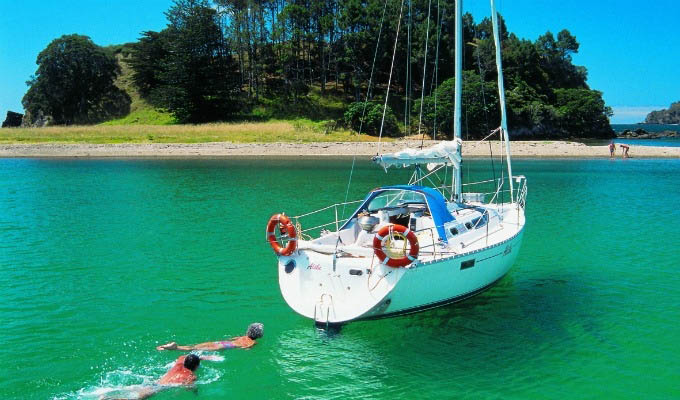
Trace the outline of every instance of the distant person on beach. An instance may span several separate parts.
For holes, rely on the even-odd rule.
[[[259,323],[254,323],[248,326],[245,336],[235,337],[229,340],[207,342],[191,345],[179,345],[175,342],[171,342],[157,347],[156,350],[169,350],[192,351],[204,350],[205,351],[216,351],[233,348],[249,348],[256,344],[255,340],[263,336],[263,324]]]
[[[610,154],[610,158],[612,158],[613,157],[615,153],[616,147],[613,141],[611,141],[608,147],[609,147]]]
[[[173,366],[153,385],[136,385],[127,387],[116,391],[125,393],[112,396],[110,395],[104,395],[99,399],[104,400],[133,399],[146,399],[163,390],[177,386],[188,386],[193,384],[197,378],[195,372],[198,369],[201,359],[211,359],[193,354],[189,354],[178,358]],[[126,397],[119,397],[124,395]]]
[[[628,155],[629,147],[629,146],[625,144],[620,144],[620,146],[622,150],[622,158],[629,158],[629,153]]]

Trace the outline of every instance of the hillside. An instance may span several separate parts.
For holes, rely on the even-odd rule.
[[[303,124],[307,120],[323,126],[336,126],[336,121],[342,119],[345,110],[350,102],[340,89],[330,88],[323,95],[319,86],[311,86],[307,94],[298,98],[293,102],[288,102],[274,96],[263,95],[255,102],[247,98],[247,93],[242,93],[242,102],[249,103],[249,107],[234,118],[239,122],[247,121],[296,120]],[[100,125],[170,125],[178,123],[176,119],[169,111],[154,106],[142,97],[133,82],[132,76],[133,71],[129,63],[129,54],[126,50],[126,45],[110,46],[108,49],[114,52],[122,73],[116,78],[115,85],[129,95],[131,100],[130,113],[124,117],[115,119],[101,123]],[[341,84],[334,87],[341,88]]]
[[[130,113],[126,116],[101,123],[100,125],[168,125],[176,123],[176,121],[172,114],[164,110],[155,107],[142,98],[132,81],[132,70],[126,60],[128,56],[122,50],[123,46],[116,46],[114,52],[116,52],[116,59],[121,69],[121,73],[115,81],[115,85],[129,95],[131,100],[130,109]]]
[[[443,138],[452,136],[454,98],[453,53],[450,40],[437,36],[450,21],[443,19],[429,31],[420,29],[395,40],[379,34],[384,27],[372,12],[384,8],[383,3],[369,0],[360,14],[351,2],[340,1],[325,23],[316,30],[308,17],[289,12],[273,13],[272,30],[262,30],[264,13],[223,13],[204,2],[177,2],[166,12],[174,18],[161,32],[145,31],[136,43],[101,48],[84,35],[65,35],[51,42],[41,54],[46,54],[25,99],[32,122],[45,115],[58,125],[91,124],[103,121],[105,125],[150,125],[258,122],[275,120],[296,121],[327,133],[341,126],[372,135],[408,136],[418,132]],[[513,35],[500,17],[508,124],[513,139],[611,138],[615,135],[608,122],[613,110],[605,104],[602,93],[589,87],[586,67],[573,64],[572,55],[577,54],[581,45],[566,28],[555,35],[549,31],[532,41]],[[500,116],[494,44],[489,17],[476,22],[470,13],[465,15],[463,28],[465,47],[463,71],[463,137],[480,140],[500,124]],[[429,14],[422,3],[414,14],[420,16],[413,26],[428,26],[423,16]],[[78,70],[59,66],[72,65],[71,59],[83,60]],[[429,44],[443,47],[423,58]],[[279,6],[290,12],[296,5],[285,0]],[[396,27],[387,25],[384,32],[394,32]],[[444,8],[454,2],[445,0]],[[253,19],[243,25],[243,18]]]
[[[680,124],[680,101],[671,104],[671,106],[667,109],[655,111],[650,112],[645,119],[645,123],[650,124]]]

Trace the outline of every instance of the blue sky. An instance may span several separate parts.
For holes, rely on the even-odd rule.
[[[589,86],[604,92],[605,102],[615,110],[612,123],[632,123],[641,121],[649,111],[668,107],[672,101],[680,101],[680,36],[677,25],[680,14],[680,2],[669,0],[654,0],[646,2],[626,0],[571,0],[497,0],[497,7],[506,19],[509,29],[521,37],[533,40],[548,30],[556,33],[566,27],[582,45],[574,60],[577,65],[585,65],[589,72]],[[78,33],[89,36],[99,45],[119,44],[136,40],[143,30],[162,30],[166,23],[164,13],[172,4],[172,0],[123,0],[113,1],[91,0],[43,0],[39,2],[0,0],[0,120],[4,120],[7,110],[22,111],[21,100],[27,89],[25,83],[36,70],[35,60],[38,54],[52,40],[64,34]],[[489,0],[466,0],[465,9],[472,12],[477,20],[489,14]]]

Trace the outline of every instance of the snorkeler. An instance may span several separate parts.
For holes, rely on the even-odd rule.
[[[175,342],[172,342],[156,347],[157,350],[171,350],[192,351],[196,350],[213,351],[234,348],[249,348],[256,344],[255,340],[263,336],[263,324],[259,323],[251,323],[248,328],[245,336],[235,337],[229,340],[221,341],[216,341],[201,343],[193,345],[179,345]]]
[[[197,379],[195,372],[199,366],[201,359],[210,359],[194,354],[190,354],[185,356],[180,356],[172,367],[153,385],[136,385],[127,387],[121,390],[125,391],[125,397],[105,395],[99,398],[102,400],[128,399],[146,399],[163,390],[175,386],[188,386],[194,383]]]

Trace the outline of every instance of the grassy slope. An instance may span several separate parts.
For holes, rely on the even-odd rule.
[[[346,105],[341,95],[329,93],[323,97],[319,88],[312,88],[309,94],[293,103],[271,98],[260,98],[261,105],[254,108],[249,114],[241,116],[246,120],[263,122],[220,123],[193,125],[177,125],[173,115],[163,110],[159,110],[142,99],[132,83],[130,66],[125,63],[122,54],[117,55],[123,72],[118,78],[116,84],[131,96],[131,113],[124,117],[93,126],[60,126],[41,128],[12,128],[0,129],[0,143],[45,143],[49,142],[72,143],[185,143],[212,142],[312,142],[353,141],[376,141],[375,137],[364,135],[358,135],[348,130],[336,127],[332,120],[341,118]]]
[[[237,143],[268,142],[325,142],[348,141],[376,141],[375,137],[353,134],[346,131],[334,131],[328,133],[313,122],[297,121],[268,121],[270,122],[236,123],[224,123],[193,125],[146,125],[82,126],[31,128],[10,128],[0,129],[0,143],[43,143],[47,142],[70,143],[188,143],[211,142],[233,142]]]
[[[168,112],[163,110],[157,109],[142,98],[132,82],[132,71],[130,66],[125,61],[123,54],[117,54],[117,58],[122,72],[116,80],[115,84],[121,89],[127,92],[131,99],[131,104],[130,113],[125,117],[105,122],[99,125],[109,126],[128,125],[170,125],[176,123],[175,118]]]

